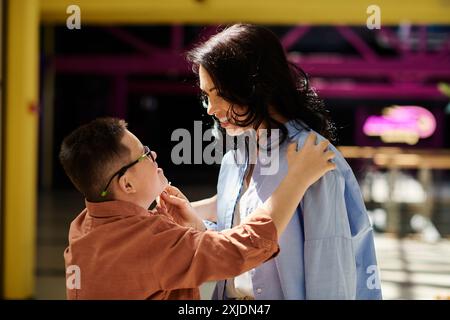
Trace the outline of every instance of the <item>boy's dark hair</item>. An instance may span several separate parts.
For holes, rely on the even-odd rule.
[[[62,143],[59,158],[65,172],[77,189],[90,201],[97,202],[107,200],[100,196],[102,190],[105,186],[110,177],[114,172],[112,172],[117,165],[113,165],[119,162],[130,154],[129,148],[121,143],[121,140],[127,127],[127,123],[123,120],[115,118],[99,118],[76,129],[65,138]]]

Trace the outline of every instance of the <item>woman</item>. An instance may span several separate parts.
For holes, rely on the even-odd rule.
[[[191,50],[187,56],[198,76],[208,114],[214,118],[217,127],[227,136],[238,136],[253,128],[259,138],[262,131],[279,132],[278,142],[266,146],[279,150],[279,169],[273,175],[264,175],[262,161],[239,163],[236,159],[236,150],[227,151],[222,161],[216,197],[192,203],[197,212],[210,220],[217,220],[217,230],[230,229],[270,196],[286,173],[287,164],[282,151],[290,141],[296,142],[300,148],[309,132],[314,131],[320,134],[320,139],[326,138],[333,141],[334,129],[322,102],[309,86],[308,78],[302,70],[289,63],[279,40],[270,30],[259,26],[239,24],[227,28]],[[348,164],[334,147],[330,147],[337,155],[335,161],[338,169],[327,174],[309,189],[280,239],[280,256],[238,277],[218,282],[214,295],[215,299],[381,299],[372,229],[357,182]],[[247,159],[251,159],[252,150],[243,150],[248,153]]]

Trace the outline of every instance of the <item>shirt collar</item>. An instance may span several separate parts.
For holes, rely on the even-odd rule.
[[[101,202],[90,202],[85,199],[85,204],[89,215],[95,217],[102,217],[123,216],[127,216],[144,214],[148,214],[148,210],[145,209],[133,203],[125,201],[117,200]]]
[[[297,135],[303,130],[308,130],[308,126],[302,121],[297,119],[294,119],[289,121],[284,124],[288,131],[288,138],[291,139],[295,137]]]

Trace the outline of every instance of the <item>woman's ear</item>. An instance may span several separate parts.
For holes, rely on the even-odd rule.
[[[119,178],[119,187],[123,193],[124,192],[126,194],[136,193],[136,190],[134,184],[131,180],[129,175],[126,172],[124,175]]]

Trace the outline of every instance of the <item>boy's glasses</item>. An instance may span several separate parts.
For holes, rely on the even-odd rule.
[[[111,177],[106,186],[103,190],[100,195],[101,197],[105,197],[108,193],[107,189],[112,181],[115,177],[116,175],[119,178],[124,175],[127,170],[131,167],[145,159],[149,156],[152,160],[154,162],[156,161],[155,160],[151,151],[149,147],[148,146],[144,146],[144,154],[138,158],[138,159],[127,165],[123,167],[119,170]]]

